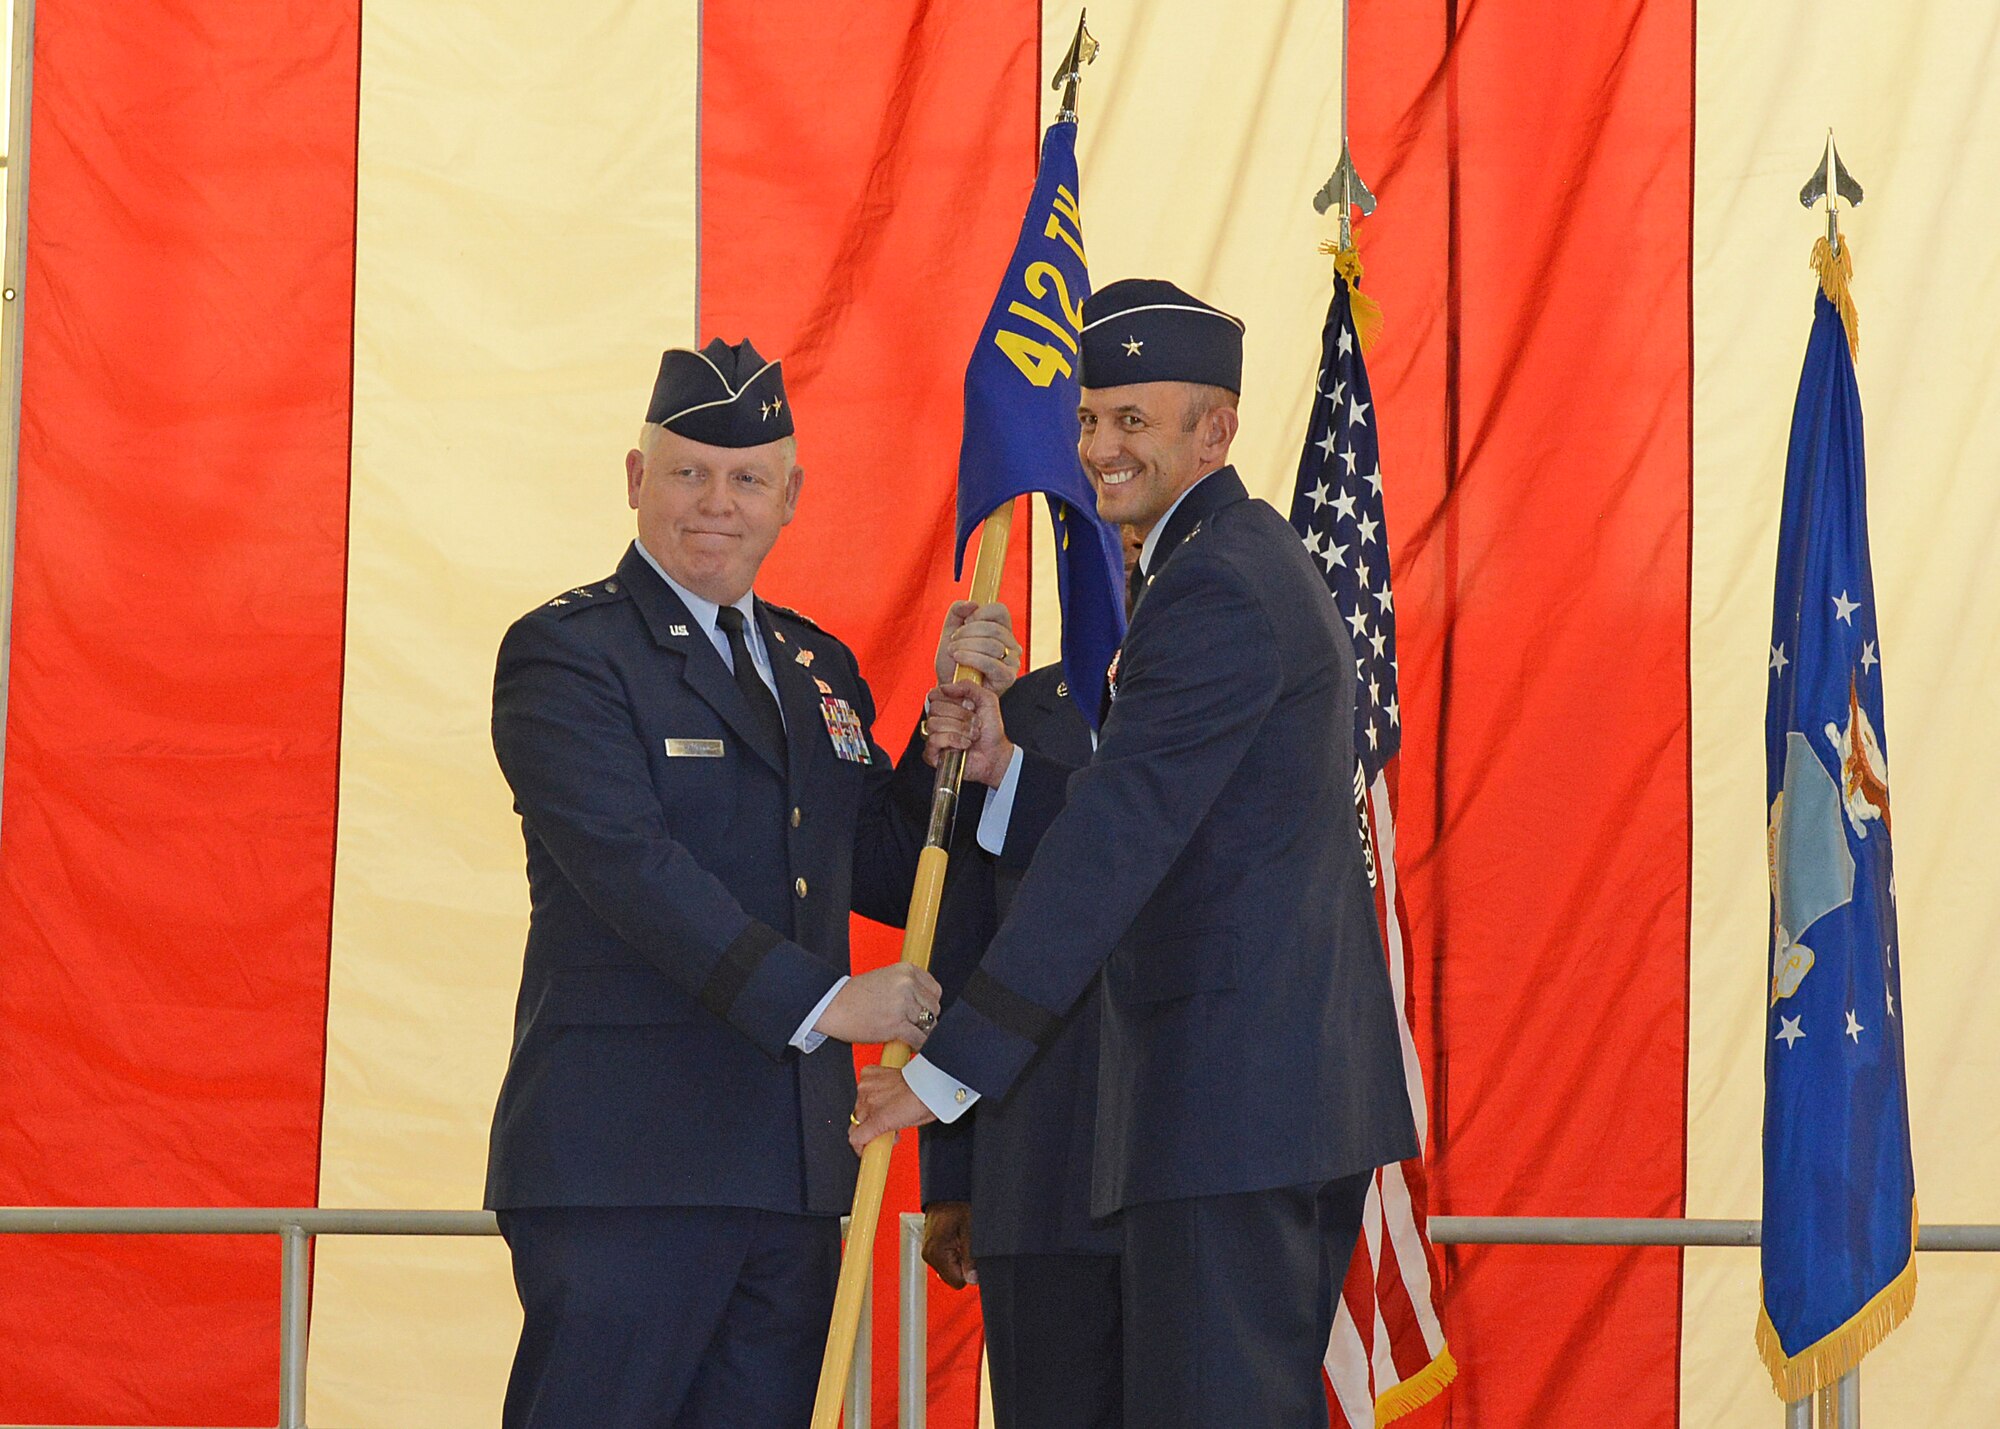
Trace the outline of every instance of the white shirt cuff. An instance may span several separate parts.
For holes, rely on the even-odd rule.
[[[904,1080],[909,1087],[940,1122],[948,1124],[954,1122],[977,1102],[981,1094],[963,1084],[918,1054],[903,1069]]]
[[[850,978],[842,975],[810,1012],[790,1039],[790,1045],[808,1054],[816,1050],[826,1039],[826,1034],[815,1030],[818,1021]]]
[[[986,796],[975,839],[981,849],[997,857],[1003,852],[1024,757],[1024,750],[1017,744],[1002,782]]]

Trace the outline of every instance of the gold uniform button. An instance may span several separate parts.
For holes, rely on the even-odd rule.
[[[802,876],[795,881],[795,890],[798,897],[803,898],[807,896],[808,890],[808,885],[806,880]]]
[[[790,821],[793,828],[800,827],[802,819],[802,812],[798,807],[794,807],[791,812]]]
[[[959,1103],[964,1103],[967,1099],[967,1090],[961,1087],[955,1092],[955,1100]]]

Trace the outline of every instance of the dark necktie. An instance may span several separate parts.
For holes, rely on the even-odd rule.
[[[746,639],[746,620],[741,610],[731,606],[718,608],[717,621],[725,633],[731,653],[735,680],[744,697],[759,731],[768,738],[769,748],[782,756],[787,747],[785,730],[779,707],[774,695],[758,673]]]

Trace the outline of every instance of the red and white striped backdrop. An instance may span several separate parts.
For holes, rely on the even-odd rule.
[[[784,354],[800,418],[806,497],[763,582],[856,645],[894,747],[912,721],[943,600],[962,366],[1021,210],[1073,2],[702,5],[696,0],[332,0],[313,6],[38,0],[19,499],[0,860],[0,1202],[466,1206],[476,1201],[526,915],[517,836],[485,738],[492,649],[509,619],[551,592],[608,570],[629,530],[618,472],[660,347],[720,333]],[[2000,757],[1987,733],[2000,603],[1995,219],[2000,103],[1990,6],[1632,0],[1520,8],[1353,0],[1351,132],[1381,207],[1359,238],[1389,329],[1372,354],[1403,649],[1398,868],[1415,1048],[1429,1087],[1433,1212],[1757,1215],[1763,650],[1785,427],[1812,295],[1798,192],[1829,123],[1870,198],[1852,220],[1897,794],[1918,1177],[1927,1217],[1993,1220],[1995,1047]],[[1303,427],[1327,276],[1309,200],[1338,154],[1338,4],[1103,0],[1079,146],[1094,273],[1170,276],[1249,320],[1241,469],[1282,506]],[[1736,1252],[1483,1249],[1442,1255],[1459,1425],[1765,1424],[1777,1413],[1751,1346],[1755,1261]],[[0,1239],[0,1420],[259,1423],[275,1398],[276,1247],[234,1240]],[[492,1423],[516,1315],[497,1244],[328,1241],[316,1254],[311,1416],[324,1425]],[[1870,1360],[1871,1422],[1983,1426],[2000,1387],[2000,1318],[1990,1268],[1930,1258],[1913,1322]],[[933,1425],[968,1425],[978,1340],[972,1301],[933,1287]],[[1042,567],[1011,583],[1044,658],[1055,638]],[[878,1424],[893,1406],[887,1293],[877,1326]]]

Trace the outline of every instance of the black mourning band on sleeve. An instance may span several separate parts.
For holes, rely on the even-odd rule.
[[[781,935],[768,926],[753,919],[742,933],[727,946],[700,993],[700,999],[704,1007],[718,1017],[727,1020],[730,1010],[764,958],[782,941]]]
[[[1029,1001],[979,968],[970,975],[961,994],[962,1000],[1002,1030],[1043,1046],[1056,1035],[1061,1025],[1060,1019]]]

